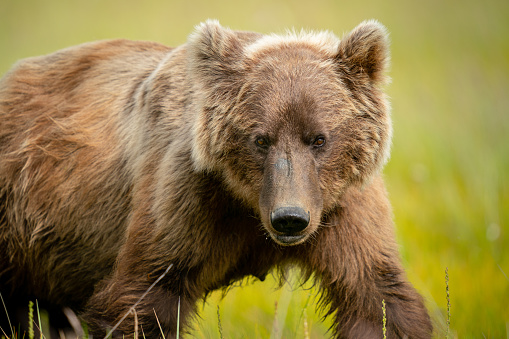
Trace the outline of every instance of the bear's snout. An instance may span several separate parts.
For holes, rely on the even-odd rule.
[[[305,229],[308,225],[310,220],[310,213],[299,207],[280,207],[271,213],[271,223],[274,229],[279,232],[288,235],[294,235],[300,232]]]
[[[268,156],[267,165],[264,173],[263,182],[259,200],[260,213],[263,225],[275,242],[281,245],[297,245],[304,242],[309,236],[317,230],[322,212],[322,201],[318,175],[313,154],[306,149],[299,148],[299,141],[287,136],[291,133],[280,132],[280,138],[287,141],[274,145]]]
[[[271,224],[274,229],[282,234],[274,234],[274,236],[279,243],[286,245],[292,245],[300,242],[307,235],[299,233],[302,231],[309,225],[310,219],[310,213],[299,207],[295,207],[280,207],[276,209],[271,213],[270,218]]]

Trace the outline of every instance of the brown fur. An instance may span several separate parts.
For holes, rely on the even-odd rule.
[[[173,265],[166,276],[153,288],[135,309],[146,336],[155,337],[159,334],[154,309],[167,338],[175,335],[177,304],[180,297],[181,329],[191,319],[197,301],[212,291],[250,275],[263,279],[270,269],[298,265],[307,279],[313,275],[321,287],[323,308],[335,318],[334,331],[337,338],[381,337],[382,299],[386,300],[388,337],[429,338],[432,328],[421,298],[405,279],[393,237],[390,205],[379,172],[388,158],[391,134],[389,104],[381,89],[388,60],[387,35],[382,25],[371,21],[360,25],[340,41],[330,34],[292,34],[282,37],[230,31],[211,21],[199,26],[186,45],[173,49],[153,43],[117,40],[90,43],[21,62],[0,81],[0,291],[6,295],[26,294],[81,311],[94,336],[100,337],[119,320],[168,266]],[[276,231],[272,215],[279,207],[295,206],[308,213],[309,223],[302,231]],[[115,336],[132,335],[134,320],[132,314],[118,327]]]

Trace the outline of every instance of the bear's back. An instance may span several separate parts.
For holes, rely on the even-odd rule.
[[[118,127],[122,122],[124,111],[131,109],[129,105],[135,92],[172,49],[154,42],[136,42],[125,40],[111,40],[89,43],[65,49],[46,56],[28,58],[19,62],[0,81],[0,286],[8,286],[7,281],[36,281],[24,288],[30,293],[50,296],[55,293],[55,300],[84,299],[82,295],[89,295],[94,284],[109,272],[117,255],[126,226],[130,203],[131,181],[121,147],[122,139]],[[63,244],[77,256],[69,255],[63,261],[58,252],[64,251]],[[109,231],[98,232],[98,226],[109,224]],[[52,280],[51,286],[43,284],[44,280]],[[21,276],[30,271],[30,276]]]

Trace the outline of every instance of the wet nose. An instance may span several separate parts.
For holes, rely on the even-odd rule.
[[[303,209],[299,207],[280,207],[271,213],[271,222],[274,229],[279,232],[286,234],[294,234],[299,232],[303,230],[308,226],[310,218],[309,216],[309,212],[307,212]]]

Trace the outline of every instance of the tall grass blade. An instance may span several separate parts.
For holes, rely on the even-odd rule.
[[[282,289],[279,299],[276,303],[275,308],[274,320],[270,338],[273,339],[281,339],[283,336],[283,331],[285,327],[285,322],[287,317],[288,311],[292,297],[294,288],[293,287],[295,282],[293,274],[289,278],[286,282]]]
[[[218,325],[219,334],[221,339],[223,339],[223,334],[221,320],[220,311],[220,307],[218,303],[217,308]]]
[[[280,338],[279,337],[279,329],[278,310],[278,301],[275,301],[275,304],[274,319],[271,334],[270,339]]]
[[[143,338],[146,339],[143,329],[143,327],[141,324],[140,326]],[[163,336],[164,338],[164,333]]]
[[[13,328],[9,317],[7,308],[4,301],[1,292],[0,294],[0,298],[4,307],[4,308],[9,325],[12,337],[13,338],[15,337],[14,332],[14,328]],[[4,331],[4,335],[5,334],[7,338],[7,336]],[[2,331],[3,333],[3,330]]]
[[[3,334],[4,335],[0,338],[4,339],[9,337],[8,336],[3,329],[3,328],[0,327],[0,329]]]
[[[84,334],[84,330],[82,326],[82,324],[77,316],[72,309],[68,308],[69,307],[64,307],[63,310],[62,310],[72,328],[77,338],[86,338]]]
[[[309,339],[309,330],[308,325],[307,310],[311,297],[311,293],[308,293],[305,304],[303,308],[297,324],[295,328],[294,335],[296,336],[298,332],[298,328],[302,320],[303,323],[304,339]]]
[[[509,281],[509,279],[505,272],[504,271],[498,263],[497,264],[497,265],[499,269],[507,280]]]
[[[136,309],[133,309],[134,315],[134,329],[135,327],[134,335],[134,339],[139,339],[138,330],[138,319],[137,314],[135,310]]]
[[[42,329],[42,327],[37,325],[34,321],[33,324],[35,324],[36,327],[40,334],[40,338],[45,339],[46,337],[43,332]],[[35,336],[35,331],[34,334]],[[13,337],[12,339],[14,339]]]
[[[447,309],[447,325],[445,338],[447,339],[449,334],[450,322],[450,314],[451,316],[450,310],[451,306],[450,302],[449,285],[449,280],[448,269],[446,266],[445,275],[446,289]]]
[[[387,321],[386,314],[386,304],[384,298],[382,301],[383,320],[383,339],[386,339],[386,325]]]
[[[39,326],[38,327],[40,334],[41,339],[43,337],[41,321],[40,312],[38,305],[38,301],[36,298],[36,306],[38,322]]]
[[[180,314],[180,297],[179,295],[178,302],[177,319],[177,325],[176,338],[178,339],[179,337]]]
[[[157,322],[162,335],[163,339],[165,339],[165,336],[161,326],[159,320],[155,311],[155,310],[154,308],[154,312],[156,319]]]

